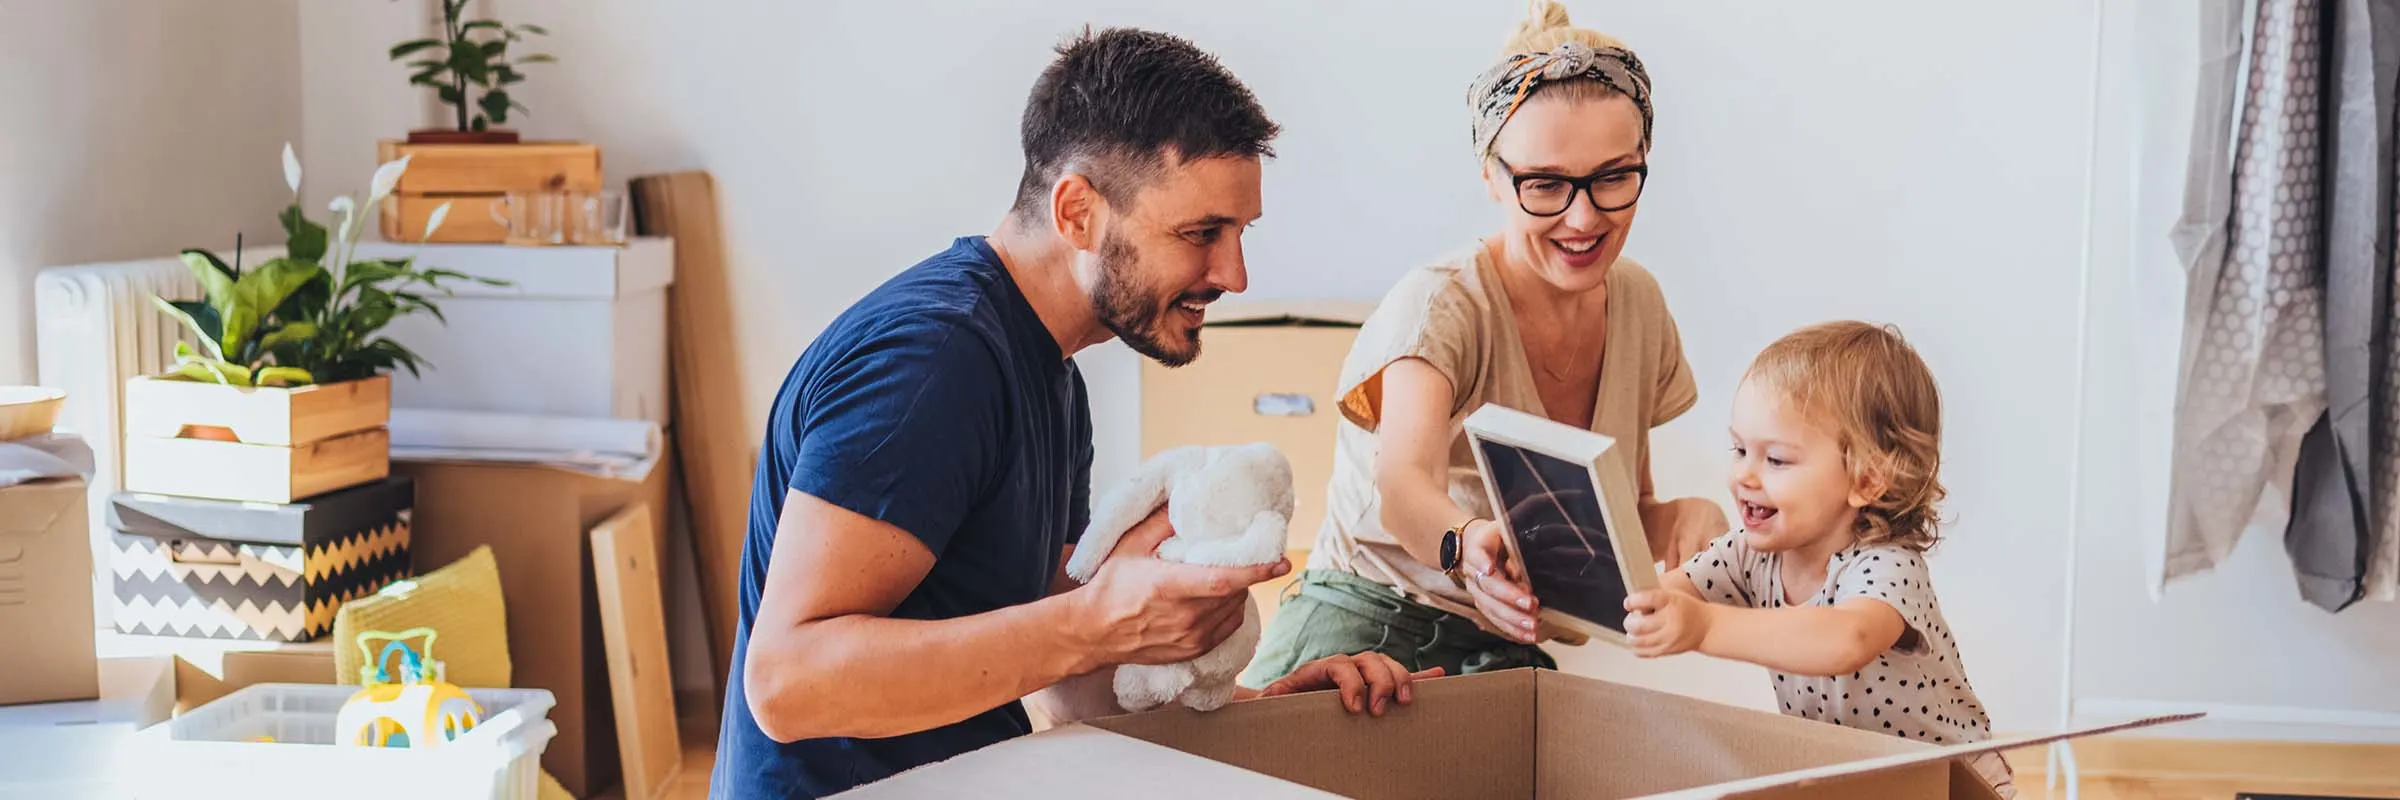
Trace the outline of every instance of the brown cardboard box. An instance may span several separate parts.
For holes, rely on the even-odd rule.
[[[99,674],[95,647],[96,621],[91,589],[92,557],[88,536],[87,484],[82,478],[37,480],[0,489],[0,643],[0,704],[82,700],[99,697]]]
[[[1207,715],[1179,708],[1059,727],[908,772],[840,796],[864,798],[955,796],[1049,800],[1133,796],[1156,798],[1507,798],[1945,798],[1983,800],[1997,796],[1960,760],[1964,756],[2192,718],[2163,717],[2054,735],[1946,747],[1560,673],[1526,669],[1440,679],[1416,684],[1414,702],[1378,718],[1343,713],[1327,692],[1235,703]]]
[[[431,571],[463,557],[479,545],[490,545],[500,570],[515,687],[548,689],[557,703],[548,716],[558,729],[541,762],[575,797],[586,797],[619,783],[620,764],[588,535],[592,528],[635,503],[648,503],[652,510],[667,508],[671,454],[641,482],[605,479],[549,467],[487,463],[395,461],[392,472],[417,481],[412,554],[418,572]],[[665,563],[661,536],[657,563]]]
[[[1177,446],[1237,444],[1264,440],[1277,446],[1292,464],[1296,490],[1295,508],[1286,549],[1305,550],[1312,546],[1323,518],[1325,492],[1331,473],[1338,408],[1333,393],[1344,358],[1372,304],[1357,302],[1225,302],[1212,308],[1203,336],[1202,356],[1182,368],[1167,368],[1145,358],[1141,378],[1141,448],[1144,459]]]
[[[105,662],[138,659],[160,659],[170,662],[173,676],[173,709],[178,713],[188,712],[241,688],[258,683],[336,684],[333,641],[316,641],[303,643],[139,635],[104,631],[99,645]]]

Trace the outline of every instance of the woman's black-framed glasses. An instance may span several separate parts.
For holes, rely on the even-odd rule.
[[[1647,164],[1641,164],[1604,170],[1580,177],[1540,173],[1519,173],[1495,154],[1494,159],[1510,177],[1520,206],[1526,213],[1542,217],[1558,216],[1568,210],[1578,193],[1586,194],[1595,209],[1604,213],[1623,210],[1637,203],[1646,182]]]

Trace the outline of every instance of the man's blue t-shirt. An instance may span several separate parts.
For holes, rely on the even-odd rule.
[[[823,796],[1031,732],[1025,709],[1015,701],[941,728],[883,739],[826,738],[779,744],[759,730],[744,694],[744,661],[787,490],[798,491],[909,532],[936,555],[935,567],[890,615],[910,619],[956,619],[1044,598],[1062,553],[1087,523],[1092,431],[1083,381],[995,253],[981,237],[966,237],[880,286],[844,313],[805,350],[776,396],[759,458],[740,579],[740,614],[712,788],[715,797],[774,798]]]

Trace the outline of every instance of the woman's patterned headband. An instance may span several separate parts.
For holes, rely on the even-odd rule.
[[[1547,53],[1515,54],[1477,79],[1469,89],[1469,99],[1474,116],[1473,130],[1478,158],[1489,156],[1496,134],[1540,83],[1575,78],[1591,78],[1632,99],[1640,114],[1642,126],[1640,148],[1646,152],[1650,144],[1653,113],[1650,97],[1650,80],[1637,56],[1621,46],[1596,49],[1579,42],[1565,42]]]

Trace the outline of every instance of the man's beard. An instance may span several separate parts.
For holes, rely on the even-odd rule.
[[[1133,350],[1170,368],[1184,366],[1198,357],[1201,347],[1199,329],[1163,333],[1158,327],[1170,304],[1156,299],[1154,291],[1136,284],[1140,261],[1131,244],[1121,236],[1112,232],[1104,238],[1098,257],[1098,278],[1091,292],[1091,301],[1096,316],[1103,325]],[[1212,291],[1180,295],[1175,301],[1212,301],[1223,293]]]

